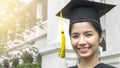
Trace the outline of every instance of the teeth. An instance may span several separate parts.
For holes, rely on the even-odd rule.
[[[82,50],[87,49],[89,48],[80,48]]]
[[[91,47],[80,47],[82,48],[78,48],[78,51],[81,53],[85,53],[89,52],[89,48]]]

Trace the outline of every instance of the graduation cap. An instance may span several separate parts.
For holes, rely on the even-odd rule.
[[[70,20],[70,24],[77,22],[87,21],[94,22],[99,24],[100,22],[100,17],[107,13],[109,11],[114,7],[116,6],[114,5],[108,4],[97,2],[90,1],[86,0],[71,0],[62,10],[62,14],[63,18],[71,19]],[[57,16],[60,16],[60,12],[59,13],[58,11]]]

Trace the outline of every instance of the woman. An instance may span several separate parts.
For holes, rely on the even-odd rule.
[[[103,38],[102,36],[102,32],[100,27],[96,28],[98,27],[95,27],[100,25],[94,24],[91,22],[77,22],[73,24],[70,31],[70,37],[72,45],[72,46],[74,50],[77,54],[79,57],[80,55],[80,60],[79,58],[80,64],[79,62],[78,66],[74,67],[69,67],[72,68],[116,68],[102,63],[101,63],[99,59],[98,52],[98,47],[101,42]]]
[[[75,51],[79,58],[79,62],[78,65],[70,67],[68,68],[116,68],[114,67],[100,62],[99,57],[99,50],[98,48],[100,43],[102,42],[103,38],[102,33],[102,29],[100,23],[100,17],[106,13],[114,7],[114,5],[100,3],[84,0],[71,0],[68,4],[67,6],[66,6],[62,9],[63,13],[63,17],[66,18],[70,19],[69,33],[72,46],[74,51]],[[58,14],[59,16],[59,13]]]

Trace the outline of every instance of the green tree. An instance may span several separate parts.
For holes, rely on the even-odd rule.
[[[6,44],[4,43],[0,43],[0,55],[3,55],[6,51]]]
[[[19,59],[15,54],[15,58],[14,56],[11,61],[12,61],[12,68],[16,68],[19,63]]]
[[[3,62],[3,64],[4,68],[9,68],[9,60],[8,59],[4,59]]]
[[[9,0],[3,1],[5,0],[0,0],[0,7],[1,5],[0,12],[0,47],[4,46],[5,46],[9,45],[7,43],[10,41],[18,40],[23,41],[25,41],[24,35],[26,35],[24,34],[28,35],[32,32],[34,32],[34,30],[32,29],[36,24],[37,26],[37,22],[41,19],[37,19],[36,16],[36,11],[37,1],[39,0],[32,0],[32,3],[28,5],[24,4],[26,3],[21,2],[21,0]],[[3,52],[1,48],[0,48],[1,50],[0,54],[4,53],[6,49],[7,48],[5,47],[4,47],[5,49],[3,49]],[[14,42],[14,44],[18,44],[21,42]]]
[[[0,63],[0,68],[2,68],[2,65]]]
[[[36,62],[40,64],[41,64],[42,57],[39,52],[36,57]]]
[[[32,63],[34,58],[33,59],[33,55],[28,51],[22,51],[22,53],[21,57],[24,63]]]

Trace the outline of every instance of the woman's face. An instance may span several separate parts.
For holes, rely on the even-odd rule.
[[[73,25],[73,26],[71,30],[71,36],[70,37],[72,46],[75,52],[82,58],[86,58],[94,55],[97,54],[98,50],[98,46],[100,42],[101,44],[102,39],[102,35],[100,38],[97,32],[93,26],[89,24],[91,23],[87,22],[79,22],[74,24]]]

